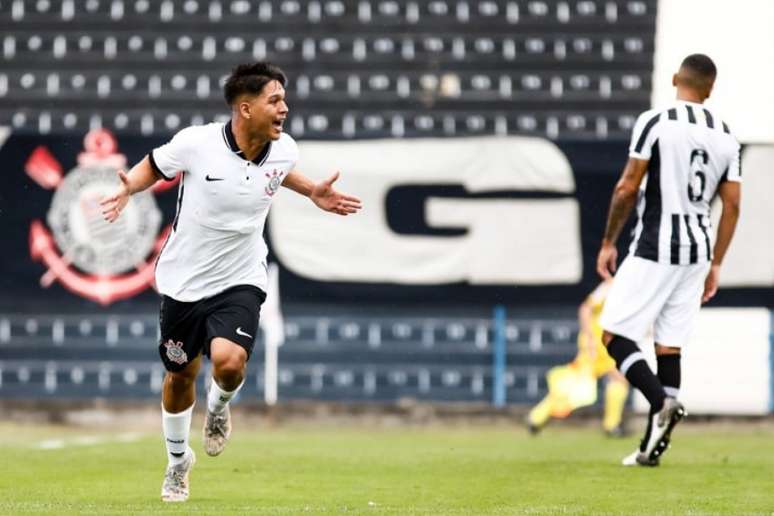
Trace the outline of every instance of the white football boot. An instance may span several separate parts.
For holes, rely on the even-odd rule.
[[[162,501],[167,502],[185,502],[189,496],[189,474],[196,460],[195,454],[190,447],[186,450],[184,459],[181,463],[167,466],[161,492]]]
[[[230,410],[227,405],[222,414],[217,414],[207,411],[203,429],[203,443],[206,453],[211,456],[217,456],[222,452],[230,436],[232,428],[230,414]]]

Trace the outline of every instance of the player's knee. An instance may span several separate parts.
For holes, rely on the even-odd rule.
[[[233,355],[231,356],[222,358],[216,362],[213,361],[214,376],[218,380],[220,385],[225,387],[228,384],[241,382],[244,375],[246,357],[238,355]]]
[[[174,391],[185,391],[193,385],[196,379],[196,375],[186,371],[180,372],[167,372],[166,374],[165,381],[169,387]]]

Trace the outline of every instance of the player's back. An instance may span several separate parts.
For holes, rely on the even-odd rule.
[[[660,125],[659,148],[662,168],[663,206],[671,213],[695,215],[708,215],[711,201],[720,183],[728,172],[731,162],[737,155],[739,148],[726,123],[715,116],[706,108],[699,104],[684,102],[680,102],[665,111],[665,119]]]
[[[664,109],[647,111],[638,118],[633,135],[630,156],[649,160],[648,174],[643,186],[638,207],[638,223],[632,249],[634,255],[662,263],[679,264],[694,264],[711,259],[710,204],[720,184],[727,180],[739,180],[739,145],[725,122],[700,103],[678,101]]]

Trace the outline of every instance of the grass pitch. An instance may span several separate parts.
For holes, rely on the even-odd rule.
[[[771,423],[738,426],[729,424],[698,425],[682,424],[675,433],[672,447],[660,468],[622,468],[618,460],[636,447],[637,439],[609,440],[596,430],[554,426],[537,437],[529,437],[521,427],[468,425],[464,426],[391,427],[347,423],[304,426],[297,424],[275,428],[256,428],[236,415],[233,438],[222,456],[213,459],[203,453],[199,431],[201,418],[194,418],[193,447],[199,457],[191,478],[191,499],[185,504],[162,504],[159,494],[166,459],[161,434],[151,430],[138,435],[78,428],[0,424],[0,514],[15,514],[347,514],[774,514],[774,433]]]

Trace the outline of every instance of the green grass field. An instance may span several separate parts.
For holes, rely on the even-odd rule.
[[[774,435],[771,424],[743,424],[681,425],[674,437],[674,445],[659,468],[624,468],[618,465],[620,458],[635,447],[637,439],[609,440],[593,429],[553,426],[537,438],[529,437],[520,426],[445,425],[388,428],[357,423],[295,424],[273,428],[247,428],[237,415],[232,441],[222,456],[213,459],[203,454],[198,429],[200,418],[194,420],[193,446],[199,458],[191,477],[192,498],[185,504],[163,505],[158,498],[165,462],[162,438],[153,430],[129,437],[115,430],[100,432],[67,427],[0,424],[0,514],[144,514],[345,514],[774,514]]]

